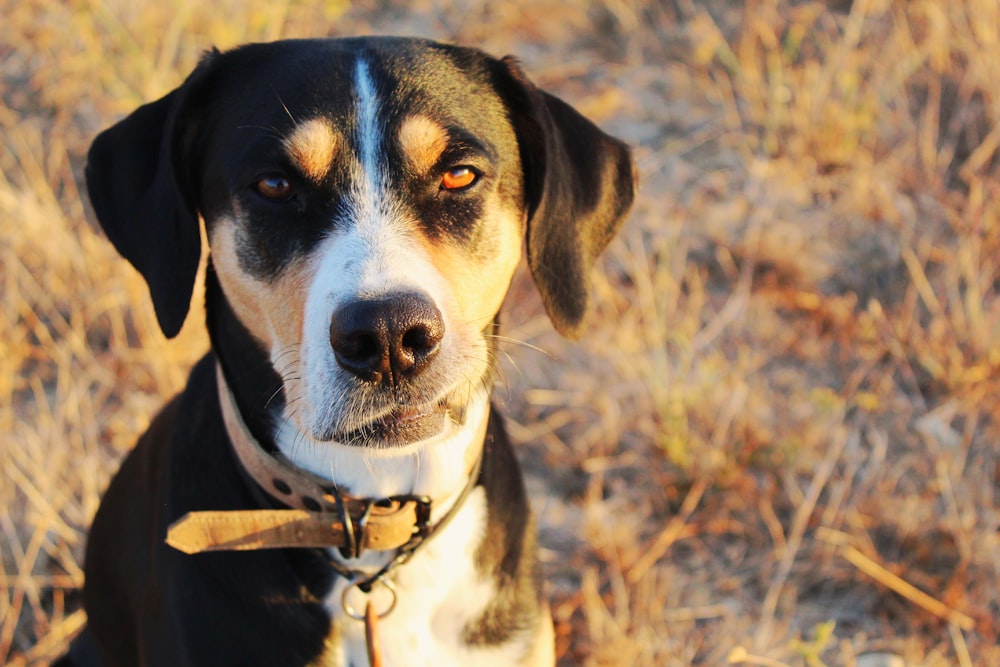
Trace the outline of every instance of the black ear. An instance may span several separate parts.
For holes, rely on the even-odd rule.
[[[518,138],[524,175],[525,197],[528,211],[527,256],[530,269],[548,314],[556,329],[566,337],[577,338],[587,309],[591,270],[596,259],[620,227],[634,198],[636,183],[635,169],[630,150],[624,143],[606,134],[564,102],[534,86],[525,76],[513,59],[509,57],[500,61],[499,85]]]
[[[98,136],[90,147],[85,174],[90,200],[103,230],[119,252],[141,273],[148,285],[160,327],[167,337],[174,337],[181,329],[189,307],[200,256],[200,237],[195,189],[189,156],[194,134],[191,110],[195,89],[209,68],[210,54],[179,88],[157,101],[140,107],[127,117]]]

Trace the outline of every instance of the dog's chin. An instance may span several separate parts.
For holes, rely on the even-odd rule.
[[[430,402],[423,403],[389,404],[366,419],[324,420],[319,424],[297,424],[299,434],[310,434],[309,439],[321,447],[325,444],[366,450],[388,455],[409,453],[440,441],[447,440],[466,427],[468,419],[478,423],[481,418],[482,407],[488,405],[489,389],[484,386],[474,391],[454,390]],[[290,422],[295,423],[298,416],[293,414]]]
[[[346,432],[334,434],[331,439],[345,445],[381,449],[393,449],[405,447],[418,442],[431,440],[446,433],[454,416],[445,402],[417,408],[400,408],[372,422]]]

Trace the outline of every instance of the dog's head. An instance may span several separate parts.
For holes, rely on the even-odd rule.
[[[497,60],[475,50],[410,39],[364,38],[276,42],[208,54],[180,88],[137,111],[99,136],[90,151],[86,174],[91,202],[108,237],[146,279],[163,333],[175,336],[186,317],[200,254],[199,213],[205,221],[213,271],[231,308],[282,377],[285,398],[298,430],[317,440],[401,446],[435,436],[468,405],[489,374],[492,327],[526,240],[528,263],[553,324],[563,335],[577,336],[585,313],[591,266],[619,226],[633,198],[634,176],[630,152],[564,103],[533,86],[511,59]]]

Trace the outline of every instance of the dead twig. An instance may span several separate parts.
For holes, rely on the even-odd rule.
[[[938,617],[946,620],[956,625],[963,630],[970,631],[975,628],[975,622],[971,617],[951,608],[929,595],[925,593],[862,553],[854,547],[849,545],[840,547],[841,554],[845,559],[864,573],[926,611]]]

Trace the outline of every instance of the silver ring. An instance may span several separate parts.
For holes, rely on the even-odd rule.
[[[360,612],[351,605],[348,600],[348,596],[351,590],[357,588],[362,595],[369,596],[374,592],[377,585],[380,585],[390,592],[391,598],[390,604],[386,610],[380,613],[376,613],[377,618],[383,618],[391,613],[395,608],[397,601],[397,595],[395,587],[391,580],[381,578],[377,579],[371,583],[371,589],[369,593],[365,593],[360,587],[365,580],[365,577],[358,577],[351,580],[345,588],[341,597],[342,607],[345,613],[350,617],[356,620],[365,620],[365,612]]]

